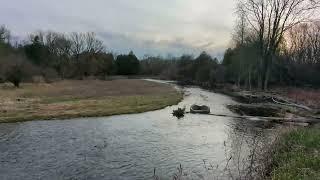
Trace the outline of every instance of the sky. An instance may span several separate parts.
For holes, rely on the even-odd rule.
[[[198,55],[200,52],[205,51],[214,56],[221,56],[230,43],[232,31],[235,19],[234,9],[236,0],[0,0],[1,4],[0,9],[0,24],[4,24],[10,29],[12,34],[17,37],[26,37],[29,33],[40,30],[45,31],[49,30],[61,32],[95,32],[98,37],[102,40],[109,51],[119,54],[125,54],[132,50],[136,54],[141,57],[145,55],[160,55],[164,56],[169,55],[177,56],[183,54],[191,54]]]

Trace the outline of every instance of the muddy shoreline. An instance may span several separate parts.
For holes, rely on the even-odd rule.
[[[178,82],[179,85],[184,86],[198,86],[204,89],[217,93],[223,94],[229,96],[234,100],[239,103],[235,105],[226,105],[231,111],[244,117],[255,117],[262,117],[262,119],[268,119],[276,123],[287,123],[299,125],[314,125],[320,123],[320,108],[309,107],[302,102],[296,102],[292,99],[282,93],[277,92],[277,90],[270,91],[266,92],[254,90],[252,91],[247,91],[236,89],[231,86],[219,85],[215,87],[208,86],[207,84],[203,84],[185,83]]]
[[[222,90],[224,91],[219,90],[219,92],[227,95],[232,97],[236,101],[240,103],[236,105],[228,105],[227,107],[232,111],[236,113],[244,116],[248,116],[269,117],[283,118],[283,120],[278,120],[274,122],[280,123],[293,122],[299,123],[303,122],[312,125],[320,123],[320,117],[318,113],[318,110],[310,108],[302,104],[293,103],[292,100],[282,96],[278,94],[274,94],[254,91],[250,92],[246,91],[238,91],[232,92],[234,91]]]

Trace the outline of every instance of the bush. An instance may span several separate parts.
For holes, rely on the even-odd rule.
[[[36,74],[37,70],[37,68],[27,60],[24,56],[17,54],[14,55],[12,54],[8,56],[3,58],[1,69],[2,75],[4,78],[4,80],[13,83],[15,87],[19,87],[21,82],[24,80],[29,79],[31,78],[33,74]]]

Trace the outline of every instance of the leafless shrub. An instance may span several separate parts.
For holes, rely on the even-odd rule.
[[[32,64],[28,61],[26,59],[24,56],[17,54],[10,54],[10,55],[3,58],[2,59],[1,68],[0,66],[2,75],[6,81],[13,83],[16,87],[19,87],[20,83],[24,80],[31,78],[37,71],[37,68]]]

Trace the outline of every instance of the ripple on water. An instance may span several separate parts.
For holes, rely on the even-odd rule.
[[[184,170],[198,177],[202,177],[204,172],[204,160],[216,164],[222,164],[225,159],[225,151],[224,142],[226,141],[232,144],[236,144],[237,136],[245,134],[245,138],[253,137],[257,129],[263,131],[267,137],[276,128],[272,126],[264,126],[262,122],[236,120],[228,118],[200,115],[187,114],[183,119],[177,120],[171,116],[172,110],[178,107],[189,106],[194,103],[210,105],[213,113],[233,114],[224,105],[234,103],[229,97],[195,88],[185,88],[189,95],[177,106],[168,107],[161,110],[138,114],[96,118],[86,118],[75,120],[38,121],[10,124],[0,124],[0,179],[77,179],[143,179],[150,178],[153,174],[153,168],[157,168],[157,173],[171,178],[179,164],[183,165]]]

